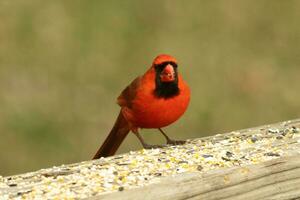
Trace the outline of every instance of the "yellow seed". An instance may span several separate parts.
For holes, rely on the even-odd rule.
[[[230,180],[229,176],[225,175],[224,178],[224,183],[227,184],[231,181]]]

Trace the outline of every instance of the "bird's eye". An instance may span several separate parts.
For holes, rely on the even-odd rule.
[[[162,71],[166,65],[163,63],[155,65],[155,68],[159,70],[160,71]]]
[[[163,64],[165,65],[165,66],[169,64],[173,66],[175,68],[177,68],[177,64],[174,62],[167,62]]]
[[[171,65],[175,68],[179,67],[177,65],[177,64],[172,62]]]

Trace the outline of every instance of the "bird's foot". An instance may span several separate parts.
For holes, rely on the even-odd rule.
[[[153,149],[166,147],[168,145],[158,145],[144,144],[143,147],[145,149]]]
[[[167,142],[167,144],[172,145],[181,145],[186,143],[186,141],[182,140],[173,140],[169,139]]]

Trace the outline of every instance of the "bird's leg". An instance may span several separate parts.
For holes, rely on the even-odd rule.
[[[139,133],[137,129],[132,131],[137,137],[141,143],[144,149],[160,148],[165,147],[165,145],[155,145],[147,144]]]
[[[180,140],[173,140],[168,137],[161,128],[158,128],[158,129],[163,135],[166,139],[167,140],[167,144],[178,145],[186,143],[186,141]]]

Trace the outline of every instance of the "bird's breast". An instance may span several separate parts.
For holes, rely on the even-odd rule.
[[[167,98],[160,98],[154,95],[154,88],[151,88],[151,90],[145,89],[139,91],[137,97],[133,102],[132,110],[133,120],[133,124],[138,127],[143,128],[159,128],[167,126],[179,119],[183,115],[187,108],[189,103],[190,98],[190,94],[189,89],[186,85],[181,86],[179,94],[173,97]]]

